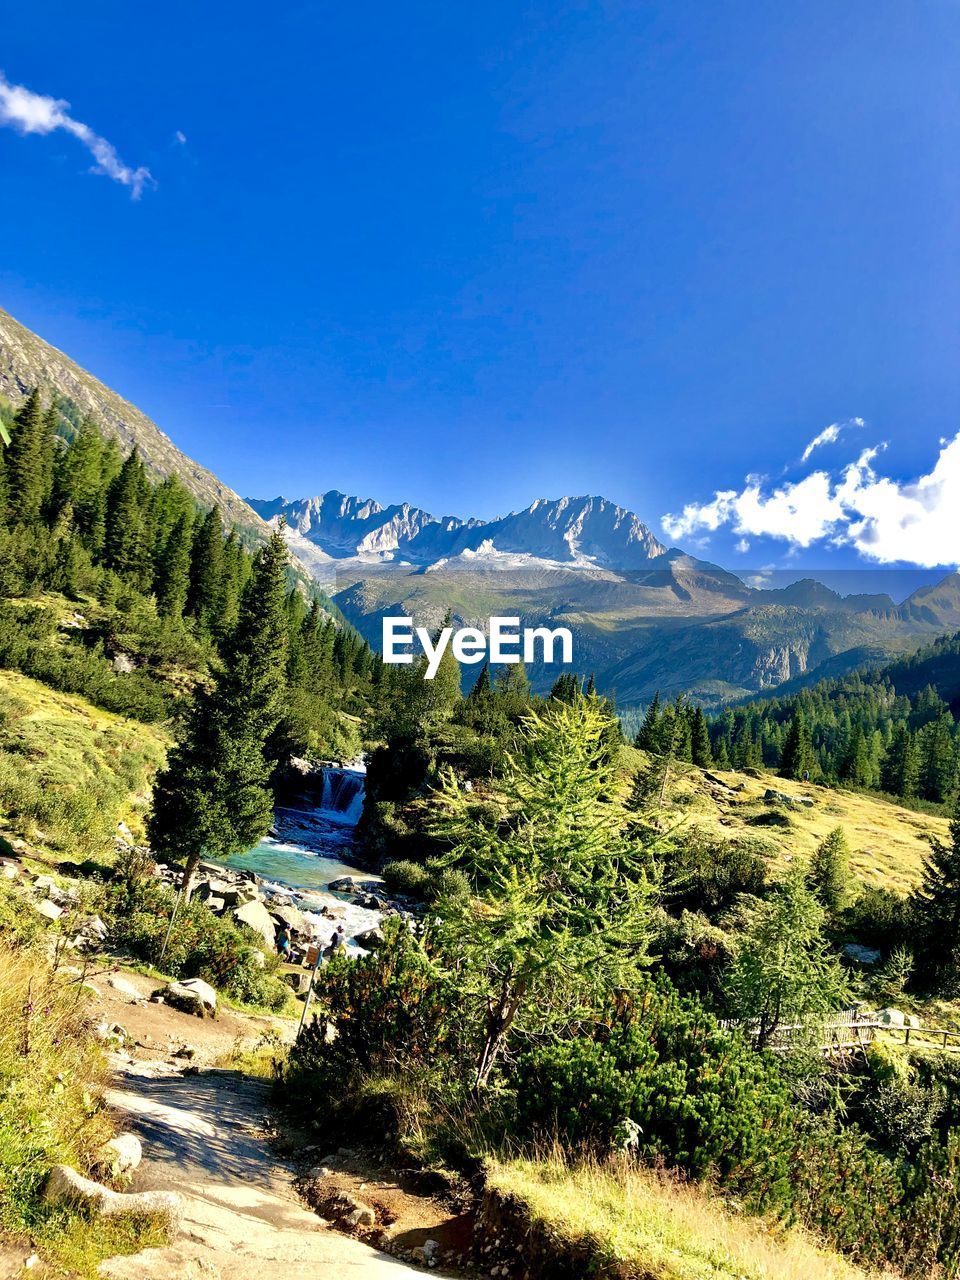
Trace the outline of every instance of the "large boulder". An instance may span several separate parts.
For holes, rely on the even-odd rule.
[[[106,1217],[142,1217],[163,1220],[172,1235],[177,1234],[181,1225],[185,1204],[183,1197],[178,1192],[157,1190],[134,1193],[123,1193],[112,1190],[90,1179],[84,1177],[67,1165],[56,1165],[50,1170],[44,1189],[44,1198],[51,1203],[65,1203],[82,1209],[93,1216]]]
[[[283,903],[271,905],[269,913],[275,922],[284,926],[293,933],[307,935],[310,931],[308,923],[302,911],[292,904]]]
[[[245,903],[235,908],[232,913],[233,919],[239,924],[245,925],[259,934],[268,948],[274,948],[276,931],[274,923],[269,912],[262,902],[254,900]]]
[[[170,984],[160,992],[167,1004],[174,1008],[202,1017],[207,1016],[216,1016],[217,1006],[217,992],[207,983],[198,977]]]

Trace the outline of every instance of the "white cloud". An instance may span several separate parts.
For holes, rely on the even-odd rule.
[[[663,515],[662,525],[671,537],[684,538],[704,530],[711,532],[728,525],[743,540],[752,537],[769,537],[786,541],[793,550],[825,541],[854,547],[866,558],[882,563],[904,562],[926,567],[960,564],[960,433],[951,440],[942,443],[937,461],[929,473],[907,482],[879,475],[874,466],[883,446],[864,449],[857,460],[835,475],[820,469],[797,481],[770,488],[760,477],[747,477],[741,490],[718,491],[710,502],[686,504],[680,513]]]
[[[181,145],[185,145],[187,141],[186,135],[180,130],[175,131],[174,138],[177,143]]]
[[[138,200],[145,186],[155,186],[154,180],[146,167],[133,169],[122,162],[112,144],[96,133],[87,125],[68,114],[69,102],[34,93],[23,86],[10,84],[0,71],[0,124],[14,128],[21,133],[46,135],[57,130],[63,130],[81,142],[93,156],[96,162],[93,171],[107,176],[130,189],[133,198]]]
[[[849,427],[862,428],[865,424],[863,418],[856,417],[843,422],[830,424],[814,437],[806,446],[801,457],[801,462],[808,461],[812,453],[819,447],[834,443],[838,440],[842,432]]]

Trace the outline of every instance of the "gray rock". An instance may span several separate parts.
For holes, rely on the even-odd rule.
[[[118,992],[118,993],[138,1002],[144,998],[138,988],[128,979],[120,974],[111,974],[107,979],[107,985]]]
[[[115,1175],[130,1173],[140,1165],[142,1158],[142,1146],[139,1138],[134,1133],[121,1133],[107,1141],[98,1151],[98,1165]]]
[[[183,1217],[185,1202],[180,1193],[169,1191],[148,1191],[136,1193],[119,1193],[84,1177],[68,1165],[54,1165],[47,1178],[43,1195],[48,1202],[72,1204],[100,1217],[141,1216],[164,1220],[172,1236],[178,1233]]]
[[[232,915],[235,921],[252,929],[261,936],[265,944],[270,948],[274,948],[276,930],[270,914],[264,905],[258,901],[250,901],[234,909]]]
[[[169,984],[161,993],[167,1004],[200,1017],[216,1015],[217,1005],[217,995],[212,987],[201,979],[195,978]]]
[[[897,1028],[903,1028],[906,1024],[906,1015],[900,1010],[893,1008],[886,1008],[878,1012],[877,1019],[881,1024]]]
[[[354,940],[358,945],[366,950],[374,951],[383,945],[385,939],[382,931],[379,927],[375,927],[355,936]]]
[[[270,907],[269,913],[275,922],[285,926],[294,933],[305,934],[309,933],[309,927],[303,912],[291,904],[279,904]]]
[[[34,908],[37,913],[46,919],[52,922],[58,920],[63,914],[63,908],[58,905],[48,898],[34,904]]]

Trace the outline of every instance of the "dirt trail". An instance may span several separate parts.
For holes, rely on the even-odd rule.
[[[175,1189],[185,1197],[186,1211],[180,1236],[167,1247],[111,1259],[101,1265],[101,1274],[109,1280],[322,1280],[397,1280],[425,1273],[328,1228],[300,1201],[293,1188],[293,1169],[271,1150],[266,1134],[269,1087],[265,1081],[210,1067],[189,1073],[147,1050],[140,1056],[117,1056],[114,1088],[108,1094],[109,1103],[142,1139],[144,1158],[132,1184],[132,1190]],[[182,1035],[203,1050],[204,1031],[217,1025],[182,1016]],[[141,1006],[135,1011],[139,1022],[150,1018],[152,1009],[169,1019],[170,1011],[157,1006]]]

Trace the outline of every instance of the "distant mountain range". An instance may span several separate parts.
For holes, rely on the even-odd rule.
[[[626,706],[645,701],[658,689],[667,695],[684,689],[710,705],[793,681],[793,686],[907,653],[932,636],[960,628],[960,574],[915,591],[899,605],[884,593],[841,595],[811,577],[778,590],[748,585],[733,573],[662,544],[637,515],[599,496],[538,499],[525,509],[494,520],[436,517],[407,503],[390,506],[333,491],[311,499],[243,500],[217,477],[183,453],[143,412],[0,310],[0,392],[17,405],[35,384],[54,392],[75,416],[88,414],[127,451],[135,444],[154,475],[177,474],[203,507],[216,503],[248,541],[260,540],[282,514],[296,570],[329,590],[349,620],[377,646],[383,614],[413,614],[421,624],[437,625],[449,609],[458,623],[481,625],[494,614],[520,617],[523,625],[568,625],[575,635],[575,665]],[[550,684],[557,668],[532,672],[539,688]]]
[[[658,689],[667,695],[684,689],[710,705],[789,682],[838,674],[909,651],[922,640],[960,626],[960,576],[951,573],[938,585],[921,587],[899,605],[886,593],[842,595],[810,577],[777,589],[751,586],[722,568],[663,545],[637,515],[597,496],[538,499],[525,509],[491,521],[434,516],[407,503],[390,506],[333,491],[310,499],[246,500],[267,522],[285,518],[290,544],[356,627],[377,645],[383,614],[410,614],[426,625],[437,625],[449,608],[458,623],[480,625],[492,614],[518,615],[526,626],[549,620],[574,629],[576,667],[590,672],[625,705],[647,700]],[[555,671],[535,673],[540,686],[549,683]]]

